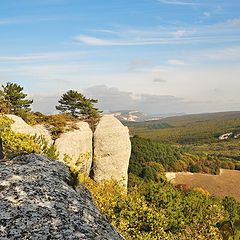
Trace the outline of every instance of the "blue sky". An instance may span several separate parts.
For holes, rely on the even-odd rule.
[[[24,86],[26,90],[34,100],[34,110],[39,110],[48,113],[53,112],[58,98],[64,92],[70,89],[75,89],[81,91],[90,97],[99,98],[99,107],[105,110],[135,109],[148,113],[159,113],[182,112],[190,113],[235,110],[239,110],[240,96],[240,2],[236,0],[213,0],[209,1],[187,0],[23,0],[7,0],[1,2],[0,13],[0,82],[4,83],[8,81],[16,82]]]

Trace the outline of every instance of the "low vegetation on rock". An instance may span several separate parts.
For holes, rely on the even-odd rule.
[[[31,136],[27,134],[19,133],[14,132],[11,128],[11,125],[14,121],[3,115],[0,115],[0,135],[2,139],[3,145],[3,149],[5,158],[12,158],[15,156],[21,155],[29,153],[37,153],[57,160],[58,154],[56,150],[56,149],[53,145],[49,145],[44,137]]]

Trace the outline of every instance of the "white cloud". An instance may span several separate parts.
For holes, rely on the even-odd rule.
[[[186,65],[186,62],[182,61],[183,60],[174,59],[170,59],[169,61],[168,59],[168,64],[173,65]]]
[[[182,29],[175,31],[171,34],[176,37],[181,37],[189,35],[195,32],[193,31]]]
[[[163,79],[159,78],[155,78],[154,80],[153,78],[153,82],[160,83],[166,83],[167,81]]]
[[[104,85],[100,85],[98,86],[94,86],[86,89],[85,91],[88,96],[99,99],[99,108],[110,111],[122,110],[126,110],[130,109],[142,111],[146,113],[165,113],[177,110],[177,106],[179,107],[184,104],[184,99],[176,97],[169,95],[164,95],[146,94],[142,93],[138,94],[132,92],[128,92],[122,91],[117,88],[113,87],[108,87]]]
[[[94,32],[104,33],[108,34],[119,35],[119,32],[117,31],[115,31],[107,29],[92,29],[94,30],[90,30]]]
[[[58,103],[58,101],[60,98],[61,94],[48,94],[50,95],[44,94],[33,94],[29,96],[29,97],[34,100],[33,103],[33,111],[38,111],[47,114],[54,114],[56,111],[55,107]]]
[[[209,12],[205,12],[202,14],[206,17],[210,17],[211,15],[211,13]]]
[[[200,4],[197,3],[189,2],[174,0],[159,0],[157,1],[164,4],[176,5],[191,6],[195,6]]]
[[[153,66],[154,65],[152,61],[148,60],[136,59],[132,61],[131,61],[129,65],[129,69],[131,70],[146,69],[147,69]]]
[[[0,25],[4,25],[21,24],[27,24],[37,22],[54,21],[61,19],[61,17],[53,16],[46,16],[38,17],[32,16],[30,17],[26,17],[10,18],[0,18]]]
[[[178,38],[179,39],[167,37],[158,38],[158,37],[154,38],[136,39],[125,40],[121,39],[116,39],[112,40],[108,39],[103,39],[95,37],[87,36],[79,36],[74,38],[74,39],[77,43],[81,43],[93,46],[131,46],[152,45],[159,45],[180,44],[196,43],[213,42],[220,42],[235,41],[239,39],[236,35],[236,37],[230,36],[220,36],[222,37],[212,35],[209,36],[205,35],[199,36],[195,36]]]
[[[211,60],[224,61],[231,61],[240,60],[240,46],[235,46],[237,47],[232,47],[215,50],[204,51],[206,52],[200,54],[205,58],[207,58]]]
[[[94,37],[94,35],[80,35],[73,38],[76,43],[79,43],[94,46],[130,46],[153,45],[187,44],[196,43],[230,43],[234,42],[239,41],[239,34],[238,27],[240,24],[240,19],[230,19],[230,20],[220,23],[210,25],[181,28],[176,26],[167,28],[161,27],[156,27],[144,29],[124,29],[114,30],[116,29],[104,30],[105,34],[106,33],[104,37],[100,37],[97,33]],[[210,12],[205,12],[205,16],[209,16]],[[114,32],[114,35],[111,33]]]
[[[21,62],[19,63],[25,62],[29,62],[45,60],[56,60],[69,58],[80,57],[86,55],[86,52],[74,51],[66,52],[62,51],[64,52],[51,52],[43,53],[25,54],[17,56],[10,56],[12,55],[6,56],[1,56],[0,54],[0,62]]]
[[[90,67],[85,73],[78,65],[71,66],[57,65],[46,65],[38,67],[34,66],[17,67],[13,67],[7,72],[3,72],[6,77],[1,79],[12,79],[11,75],[16,73],[17,79],[31,79],[31,92],[47,93],[46,95],[35,98],[35,110],[44,110],[51,113],[54,109],[56,98],[63,92],[70,89],[75,89],[81,91],[85,88],[85,93],[90,97],[94,97],[99,99],[101,104],[101,108],[107,110],[130,109],[140,110],[148,113],[179,112],[201,112],[227,110],[234,110],[237,106],[232,103],[240,101],[239,94],[240,83],[238,80],[240,76],[240,67],[232,65],[222,65],[219,67],[208,66],[186,67],[182,68],[171,66],[166,67],[160,66],[147,69],[143,72],[139,71],[117,72],[113,73],[107,72],[92,72]],[[105,86],[116,86],[114,88]],[[96,86],[90,89],[89,86]],[[220,90],[217,93],[216,88]]]
[[[170,39],[160,38],[155,38],[135,39],[126,39],[128,40],[122,39],[103,39],[95,37],[89,36],[85,36],[81,35],[74,38],[75,41],[79,43],[83,43],[88,45],[97,46],[128,46],[147,45],[151,45],[170,44],[175,42],[173,40],[171,43]]]
[[[226,22],[226,24],[232,25],[232,26],[236,27],[240,27],[240,18],[234,18],[236,19],[231,19]]]
[[[22,62],[22,61],[26,62],[24,61],[29,61],[40,60],[48,58],[46,55],[27,55],[29,56],[25,55],[27,56],[0,56],[0,62],[7,62],[18,61]]]

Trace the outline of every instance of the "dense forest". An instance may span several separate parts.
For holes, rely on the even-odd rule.
[[[150,179],[155,180],[158,174],[168,171],[179,172],[183,171],[187,171],[195,173],[198,172],[215,174],[219,173],[220,168],[231,169],[239,169],[240,163],[238,160],[228,159],[222,157],[214,156],[214,154],[203,154],[203,151],[186,148],[158,142],[140,137],[136,136],[131,138],[132,148],[131,159],[130,157],[129,173],[132,173],[142,178]]]

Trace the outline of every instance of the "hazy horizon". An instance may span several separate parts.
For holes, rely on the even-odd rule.
[[[221,0],[204,1],[192,0],[134,0],[130,1],[84,0],[43,0],[39,1],[25,0],[12,0],[1,3],[0,32],[0,83],[15,82],[23,86],[25,90],[34,101],[33,110],[48,113],[53,113],[58,100],[62,93],[70,89],[81,91],[89,97],[98,98],[101,110],[110,111],[132,109],[148,114],[185,113],[197,113],[227,111],[238,111],[240,100],[240,2],[236,0],[225,1]]]

